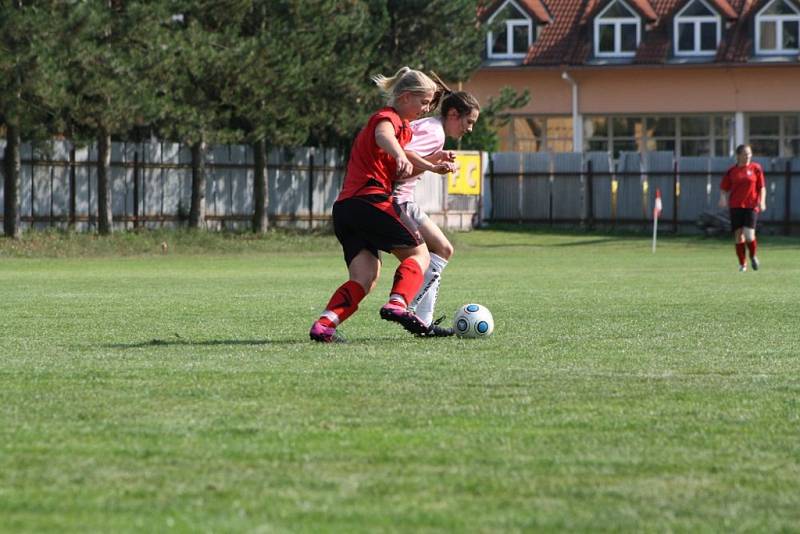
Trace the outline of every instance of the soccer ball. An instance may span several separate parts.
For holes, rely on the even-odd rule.
[[[468,338],[478,338],[487,337],[492,334],[494,327],[494,322],[491,312],[485,307],[478,304],[471,303],[463,306],[454,314],[454,329],[457,336]]]

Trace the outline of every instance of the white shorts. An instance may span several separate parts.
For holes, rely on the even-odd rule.
[[[427,214],[423,211],[415,201],[409,201],[398,205],[418,226],[424,225],[423,224],[430,219]]]

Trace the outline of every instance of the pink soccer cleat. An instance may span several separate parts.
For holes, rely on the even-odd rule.
[[[327,327],[323,325],[317,320],[312,326],[309,335],[311,340],[324,343],[340,342],[344,342],[344,338],[338,333],[334,327]]]
[[[416,335],[424,334],[429,330],[427,325],[415,314],[402,305],[396,302],[391,301],[380,308],[380,315],[382,319],[398,323],[409,332]]]

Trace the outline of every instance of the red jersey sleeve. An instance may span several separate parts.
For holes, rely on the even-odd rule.
[[[368,127],[374,132],[378,124],[382,121],[386,120],[390,121],[393,127],[395,136],[401,144],[402,147],[408,141],[403,142],[400,137],[401,130],[403,126],[403,122],[394,110],[391,109],[383,108],[371,116],[368,123]]]

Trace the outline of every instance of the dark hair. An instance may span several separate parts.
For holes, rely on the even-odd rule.
[[[476,98],[469,93],[461,91],[446,93],[445,94],[441,104],[441,116],[445,118],[451,109],[455,109],[460,117],[461,117],[470,113],[474,110],[480,111],[480,105]]]
[[[743,153],[746,148],[753,148],[748,144],[741,144],[736,147],[735,151],[736,155],[739,155]]]

